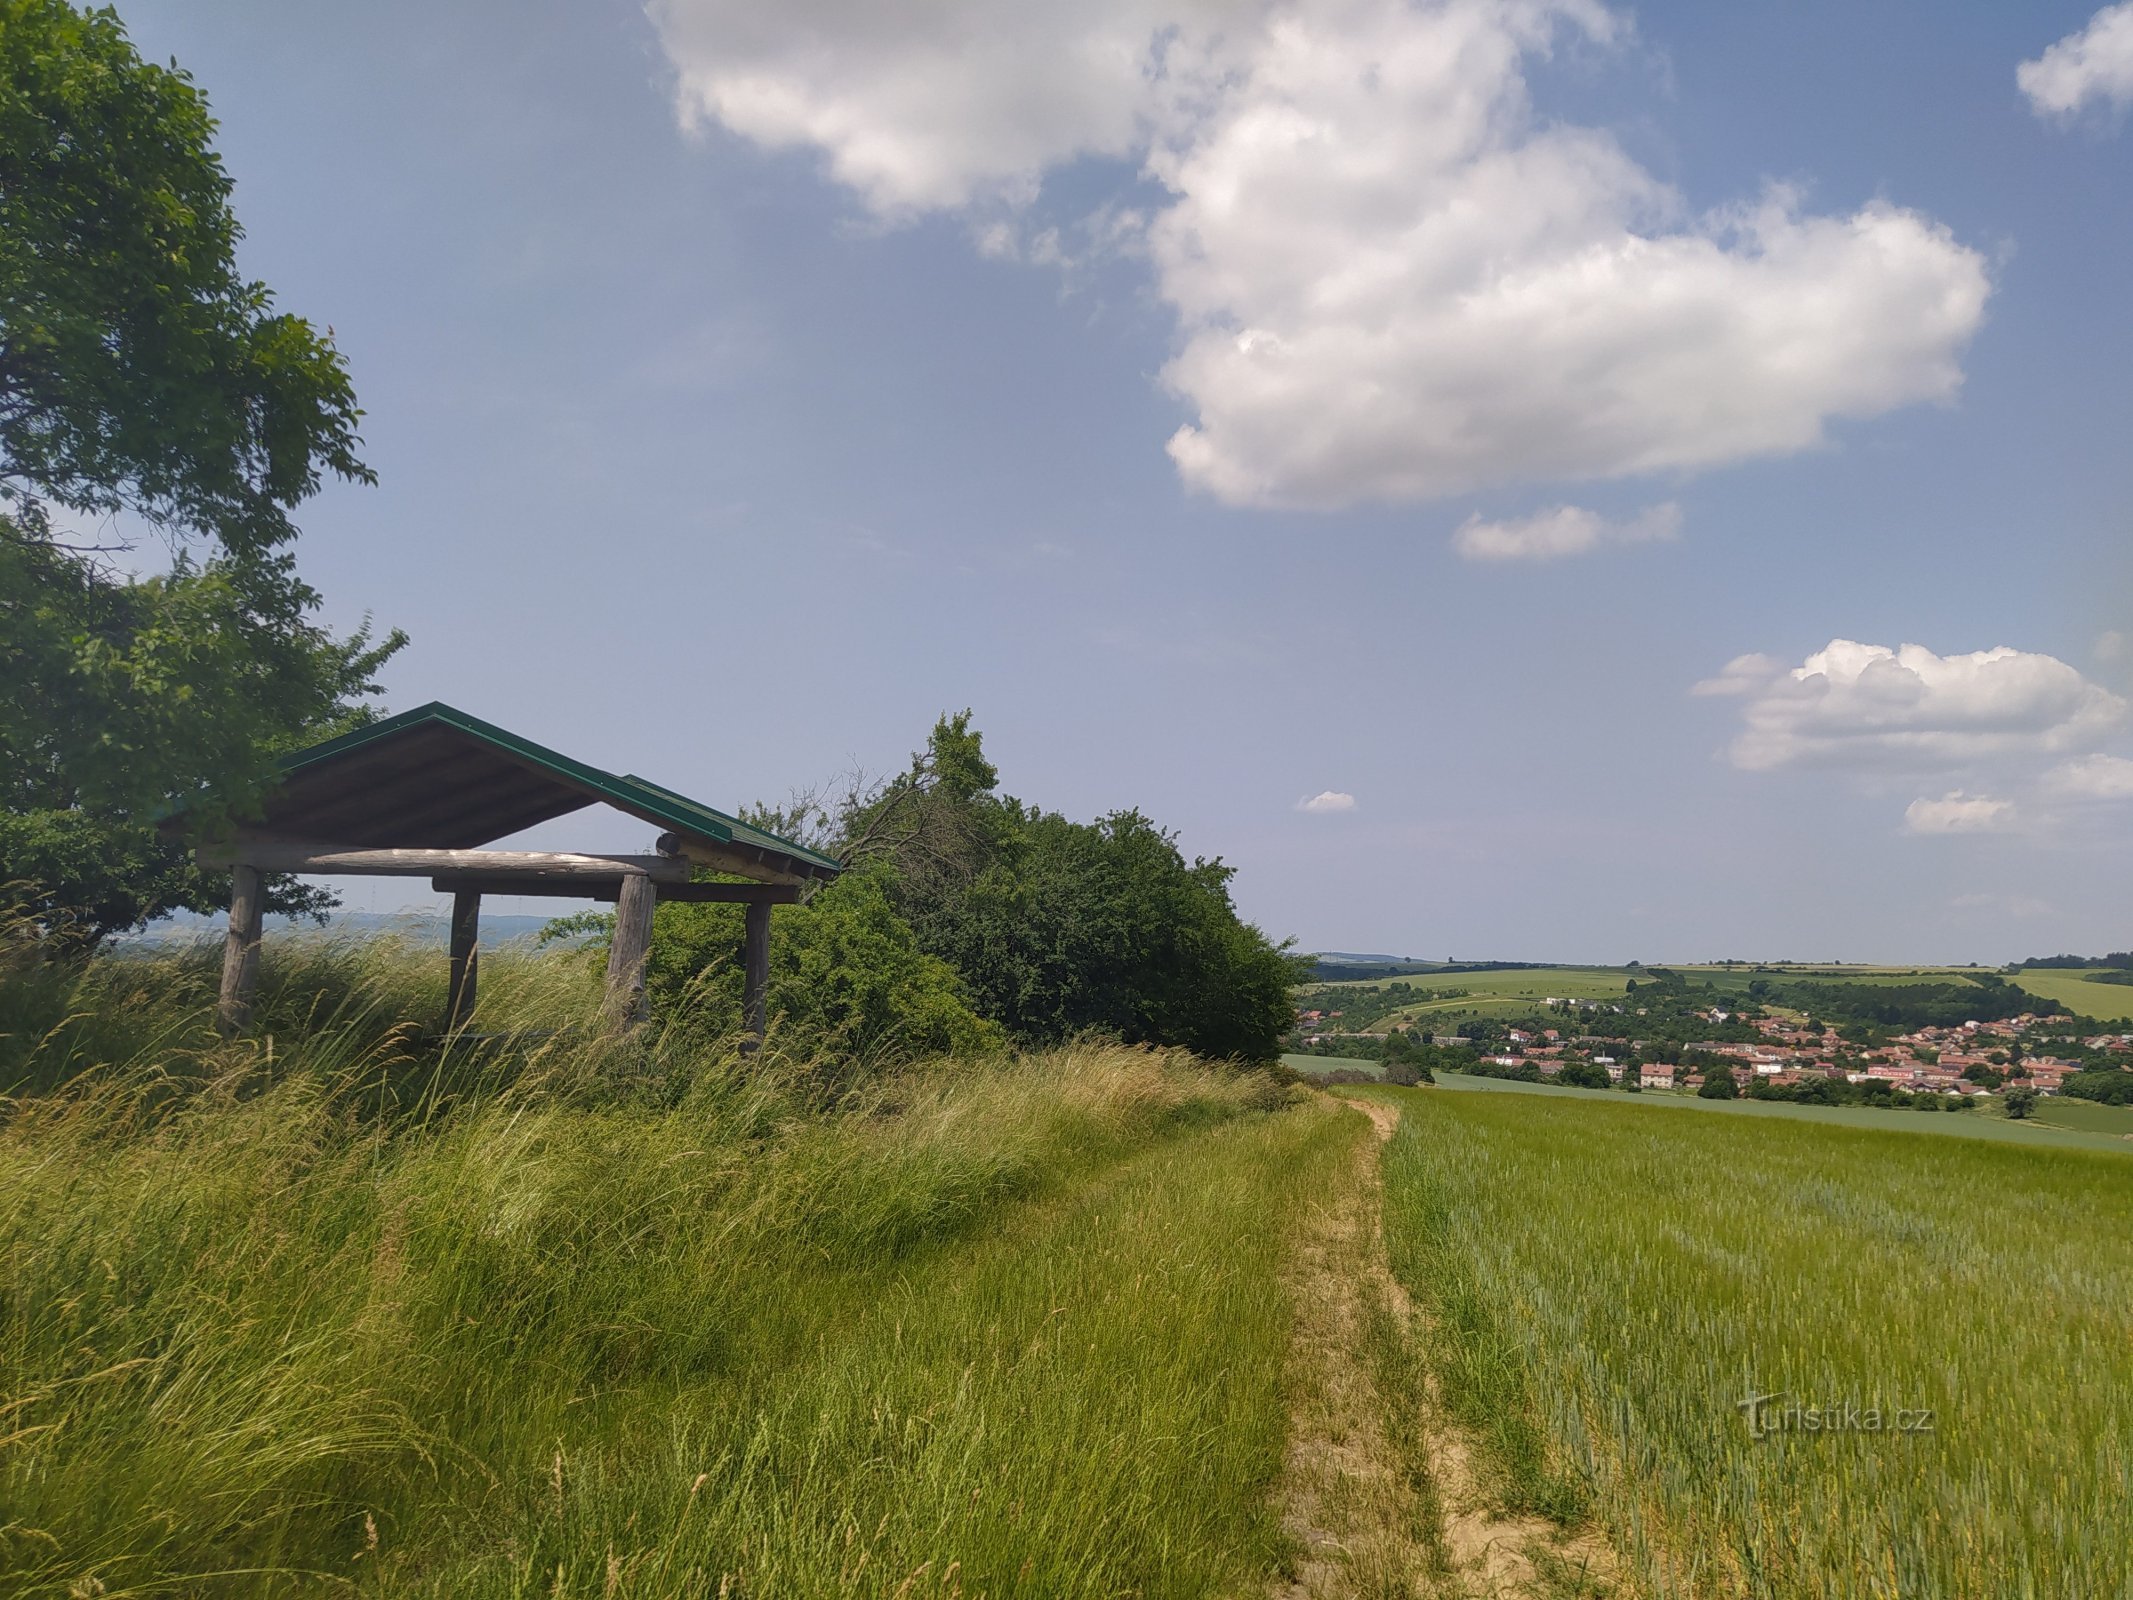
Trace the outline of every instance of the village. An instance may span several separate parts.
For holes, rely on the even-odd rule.
[[[1788,1089],[1816,1078],[1836,1078],[1855,1085],[1887,1084],[1892,1091],[1972,1099],[1989,1097],[2011,1082],[2025,1082],[2044,1097],[2058,1094],[2065,1079],[2083,1069],[2083,1063],[2029,1048],[2026,1037],[2065,1029],[2065,1019],[2025,1013],[2011,1018],[1922,1027],[1892,1037],[1885,1046],[1862,1047],[1830,1027],[1776,1014],[1743,1019],[1721,1006],[1695,1013],[1715,1026],[1746,1024],[1758,1037],[1659,1044],[1599,1031],[1598,1014],[1624,1008],[1551,997],[1543,1002],[1549,1012],[1565,1014],[1566,1026],[1512,1026],[1494,1038],[1435,1037],[1435,1044],[1471,1046],[1478,1063],[1506,1070],[1531,1065],[1544,1080],[1556,1078],[1572,1062],[1598,1067],[1616,1085],[1633,1069],[1640,1089],[1698,1091],[1711,1069],[1724,1064],[1744,1090],[1759,1083]],[[1341,1011],[1308,1009],[1298,1012],[1299,1041],[1308,1047],[1337,1047],[1342,1037],[1383,1042],[1386,1032],[1340,1033]],[[2081,1040],[2086,1049],[2133,1056],[2133,1033],[2103,1033]]]

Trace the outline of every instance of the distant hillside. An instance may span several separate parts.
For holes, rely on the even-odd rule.
[[[308,919],[267,918],[267,935],[293,932],[358,937],[391,934],[417,945],[443,947],[449,943],[449,921],[443,914],[416,912],[386,913],[342,911],[330,914],[324,928]],[[178,943],[220,936],[226,927],[226,917],[179,912],[117,942],[121,946]],[[480,925],[481,945],[490,948],[536,936],[551,918],[528,915],[483,914]]]

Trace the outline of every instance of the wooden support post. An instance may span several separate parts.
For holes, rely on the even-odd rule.
[[[747,904],[745,918],[744,1004],[744,1024],[754,1037],[754,1043],[744,1047],[750,1049],[759,1048],[767,1033],[767,1001],[771,905],[765,901]]]
[[[653,914],[657,903],[656,886],[648,876],[639,873],[622,878],[606,979],[606,1015],[611,1026],[625,1029],[648,1016],[645,971],[651,942]]]
[[[450,986],[445,1022],[446,1030],[455,1030],[464,1026],[471,1018],[477,999],[479,915],[482,895],[479,890],[459,889],[454,892],[450,929]]]
[[[256,981],[263,924],[263,888],[261,871],[250,865],[236,865],[232,870],[232,895],[218,1008],[218,1027],[225,1036],[237,1035],[249,1025],[252,992]]]

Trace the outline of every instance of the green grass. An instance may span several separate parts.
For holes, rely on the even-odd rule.
[[[1822,1125],[1892,1132],[1923,1133],[2063,1149],[2076,1147],[2132,1155],[2133,1146],[2109,1128],[2084,1128],[2079,1112],[2064,1122],[2040,1125],[2036,1119],[2015,1122],[1986,1109],[1935,1112],[1862,1106],[1815,1106],[1745,1097],[1732,1101],[1709,1099],[1685,1092],[1645,1091],[1633,1096],[1616,1089],[1596,1090],[1444,1072],[1437,1074],[1438,1085],[1453,1090],[1590,1100],[1627,1108],[1700,1112],[1753,1120],[1799,1121]],[[2040,1107],[2062,1105],[2062,1101],[2040,1101]]]
[[[2110,1106],[2066,1096],[2055,1096],[2038,1100],[2033,1109],[2030,1119],[2050,1126],[2104,1135],[2121,1140],[2133,1140],[2133,1106]]]
[[[803,1061],[750,1063],[672,1037],[610,1050],[578,1037],[439,1053],[387,1019],[433,997],[389,957],[341,955],[362,966],[325,1023],[279,1022],[277,1049],[205,1043],[165,970],[138,966],[77,980],[76,1001],[134,992],[130,1021],[99,1007],[13,1051],[15,1076],[41,1086],[0,1106],[0,1590],[11,1594],[764,1595],[1195,1595],[1257,1586],[1285,1555],[1267,1500],[1283,1442],[1285,1197],[1333,1182],[1354,1136],[1335,1111],[1182,1059],[1102,1048],[848,1084]]]
[[[2014,976],[2013,981],[2033,994],[2059,1001],[2078,1015],[2105,1021],[2133,1021],[2133,985],[2097,982],[2081,973],[2054,969],[2028,969]]]
[[[1579,998],[1621,997],[1627,980],[1635,974],[1624,968],[1586,967],[1547,967],[1521,970],[1424,973],[1386,980],[1354,980],[1327,986],[1336,989],[1360,983],[1392,984],[1421,991],[1466,988],[1476,999],[1513,999],[1538,1001],[1546,997]]]
[[[1414,1001],[1371,1026],[1375,1029],[1419,1026],[1448,1032],[1460,1022],[1475,1019],[1509,1019],[1531,1015],[1548,997],[1582,999],[1622,999],[1631,971],[1613,968],[1552,967],[1535,969],[1455,973],[1428,973],[1387,980],[1356,980],[1411,990]],[[1335,993],[1350,983],[1325,986]]]
[[[2133,1586],[2133,1350],[2133,1188],[2122,1160],[2098,1154],[1822,1126],[1796,1120],[1680,1115],[1559,1097],[1376,1090],[1397,1098],[1406,1119],[1385,1153],[1387,1231],[1393,1269],[1440,1318],[1444,1383],[1483,1436],[1506,1500],[1604,1523],[1642,1590],[1656,1596],[1746,1594],[1777,1600],[1907,1596],[2120,1596]],[[1737,1400],[1776,1391],[1802,1405],[1882,1407],[1885,1432],[1787,1431],[1752,1439]],[[1933,1412],[1931,1432],[1894,1433],[1895,1408]]]
[[[1281,1057],[1282,1065],[1303,1075],[1314,1075],[1339,1070],[1359,1072],[1371,1078],[1382,1077],[1383,1063],[1373,1059],[1311,1055],[1307,1053],[1288,1053]]]

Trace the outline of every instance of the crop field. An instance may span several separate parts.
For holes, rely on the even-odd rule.
[[[2133,1021],[2133,985],[2099,982],[2079,972],[2029,969],[2022,972],[2013,980],[2032,993],[2057,1000],[2078,1014],[2104,1021]]]
[[[2133,1148],[2133,1106],[2106,1105],[2066,1096],[2053,1096],[2040,1099],[2031,1112],[2030,1120],[2056,1127],[2114,1136],[2129,1141],[2129,1148]]]
[[[2053,1098],[2039,1102],[2041,1108],[2065,1108],[2069,1114],[2062,1120],[2050,1123],[2035,1115],[2024,1121],[2013,1121],[1989,1109],[1955,1112],[1852,1105],[1822,1106],[1743,1098],[1732,1100],[1705,1099],[1690,1093],[1654,1090],[1630,1096],[1616,1089],[1594,1090],[1547,1082],[1536,1083],[1440,1071],[1437,1085],[1455,1092],[1502,1093],[1546,1098],[1595,1100],[1623,1109],[1797,1122],[1887,1132],[1922,1133],[2062,1149],[2083,1148],[2133,1155],[2133,1118],[2088,1118],[2087,1112],[2124,1110]],[[1339,1065],[1338,1058],[1299,1057],[1293,1060]]]
[[[1422,991],[1463,988],[1477,998],[1539,1001],[1547,997],[1595,998],[1620,995],[1631,973],[1627,969],[1599,967],[1546,967],[1542,968],[1467,972],[1420,973],[1388,980],[1354,980],[1358,982],[1388,982]]]
[[[1550,967],[1537,969],[1417,974],[1378,982],[1412,990],[1414,1001],[1387,1017],[1386,1026],[1434,1028],[1447,1033],[1461,1021],[1479,1018],[1510,1018],[1531,1014],[1546,998],[1619,999],[1631,974],[1627,969],[1568,967]],[[1335,994],[1347,984],[1329,986]]]
[[[1653,1596],[1751,1595],[1763,1600],[1912,1596],[2105,1597],[2133,1591],[2133,1348],[2133,1161],[2118,1155],[1599,1103],[1600,1097],[1372,1090],[1397,1099],[1404,1118],[1385,1153],[1385,1216],[1392,1271],[1438,1316],[1444,1388],[1485,1443],[1507,1502],[1593,1519],[1610,1533],[1635,1585]]]

